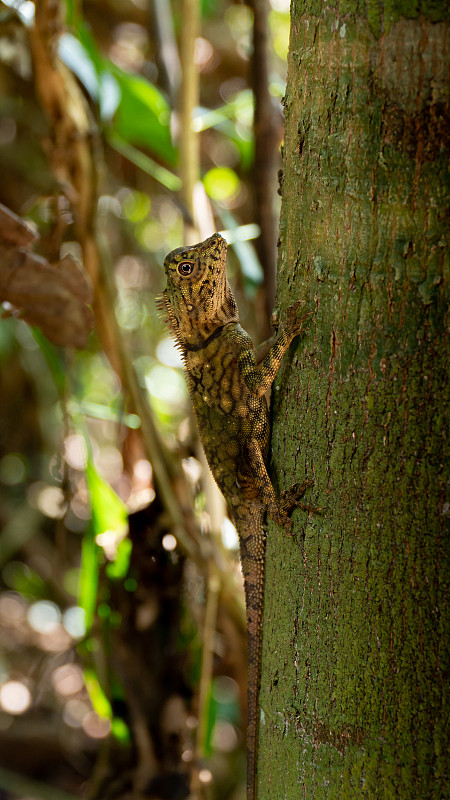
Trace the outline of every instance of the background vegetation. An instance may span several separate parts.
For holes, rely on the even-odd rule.
[[[194,128],[199,159],[193,181],[194,203],[186,195],[185,111],[190,114],[184,65],[193,59],[182,49],[196,5],[178,0],[108,0],[19,2],[0,3],[0,202],[27,222],[28,230],[5,211],[0,222],[1,267],[0,286],[5,314],[0,323],[0,797],[32,798],[183,797],[187,795],[242,798],[245,767],[243,719],[245,696],[244,618],[235,535],[205,479],[179,359],[157,315],[154,301],[164,284],[162,261],[194,228],[201,239],[214,226],[230,240],[230,271],[245,325],[258,339],[265,336],[273,296],[276,217],[276,176],[289,27],[289,2],[270,0],[267,20],[260,3],[202,0],[195,41],[195,73],[200,79],[200,95],[194,103]],[[270,238],[258,252],[260,222]]]

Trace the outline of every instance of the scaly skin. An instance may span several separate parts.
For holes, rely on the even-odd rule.
[[[271,385],[291,340],[301,332],[302,323],[309,315],[298,316],[298,303],[289,309],[285,325],[278,330],[271,348],[260,365],[256,363],[253,342],[239,324],[238,312],[226,275],[226,242],[218,233],[203,242],[189,247],[178,248],[167,255],[164,264],[167,277],[167,287],[160,301],[169,326],[183,357],[190,394],[195,410],[200,437],[213,475],[226,500],[229,512],[238,532],[246,601],[248,648],[247,800],[255,800],[256,754],[261,656],[261,637],[264,583],[265,539],[263,520],[265,512],[290,532],[292,524],[288,514],[297,506],[309,511],[314,509],[299,500],[310,482],[294,487],[277,500],[267,469],[270,431],[268,410],[264,395]]]

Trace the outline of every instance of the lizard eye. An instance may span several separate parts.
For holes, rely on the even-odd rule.
[[[187,276],[191,274],[193,270],[194,266],[193,263],[189,262],[181,262],[178,266],[177,271],[178,269],[178,273],[182,276]]]

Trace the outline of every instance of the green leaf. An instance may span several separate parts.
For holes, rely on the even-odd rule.
[[[245,287],[250,297],[254,296],[255,287],[259,286],[263,282],[264,274],[254,246],[247,239],[246,233],[240,234],[244,226],[239,226],[233,214],[228,210],[223,208],[218,212],[228,231],[225,232],[225,237],[230,245],[232,245],[239,261],[241,270],[245,283]],[[252,230],[252,234],[259,235],[260,231]]]
[[[141,76],[130,74],[111,64],[111,71],[118,83],[121,91],[121,99],[116,113],[112,123],[112,131],[127,143],[146,147],[150,152],[163,158],[169,165],[174,165],[176,161],[176,151],[172,143],[170,129],[170,109],[165,99],[158,89]]]
[[[88,458],[86,470],[86,475],[90,496],[92,515],[92,524],[94,535],[95,536],[109,532],[115,532],[120,535],[127,529],[128,513],[127,507],[101,475],[98,472],[93,463],[92,458]]]
[[[44,356],[60,396],[64,395],[66,387],[66,368],[64,351],[51,344],[40,329],[36,327],[31,327],[33,336],[38,344],[40,349]]]
[[[107,565],[106,570],[107,576],[113,580],[124,579],[128,572],[132,548],[132,542],[128,537],[121,540],[117,548],[117,551],[115,559]]]
[[[86,471],[86,476],[91,502],[91,521],[86,530],[82,545],[79,604],[85,612],[86,618],[86,630],[90,632],[94,620],[97,598],[99,567],[99,560],[101,549],[96,543],[96,539],[100,534],[111,533],[116,533],[118,537],[123,536],[127,529],[128,511],[126,506],[110,486],[96,470],[91,456],[89,456]],[[123,554],[121,564],[123,569]]]
[[[99,562],[99,548],[95,541],[95,536],[92,521],[86,528],[83,539],[81,551],[81,563],[79,589],[78,604],[85,611],[86,625],[86,631],[90,632],[94,620],[97,597]]]
[[[68,404],[68,411],[72,416],[79,415],[88,416],[96,419],[114,422],[114,423],[127,426],[132,429],[139,429],[141,422],[139,417],[135,414],[129,413],[125,413],[122,408],[116,408],[114,401],[110,407],[103,404],[84,400],[78,402],[72,399]]]
[[[97,65],[92,57],[92,54],[82,42],[74,36],[68,33],[64,33],[60,38],[58,44],[58,54],[61,59],[77,77],[87,90],[94,100],[99,100],[99,75]]]
[[[112,715],[111,705],[103,690],[93,669],[87,668],[84,673],[85,683],[94,709],[99,716],[104,718],[111,719]]]
[[[213,751],[212,740],[215,725],[217,716],[217,703],[212,691],[212,685],[210,684],[205,702],[204,715],[203,721],[204,727],[204,736],[202,744],[203,755],[207,757],[211,755]]]
[[[181,181],[179,177],[151,159],[151,158],[134,147],[112,132],[107,137],[108,142],[116,151],[120,153],[144,172],[148,174],[167,188],[172,191],[178,191],[181,187]]]
[[[59,39],[59,56],[80,80],[93,99],[99,104],[101,117],[105,123],[109,123],[111,138],[116,137],[126,145],[143,146],[153,154],[164,159],[170,166],[176,163],[176,150],[172,142],[170,130],[170,108],[160,91],[152,84],[141,76],[126,72],[100,53],[95,42],[85,25],[81,23],[77,26],[77,37],[67,33]]]
[[[116,717],[112,720],[111,731],[114,737],[122,744],[128,744],[131,740],[130,731],[127,725],[124,720],[119,717]]]

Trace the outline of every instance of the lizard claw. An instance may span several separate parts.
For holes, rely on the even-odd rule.
[[[303,496],[306,489],[311,487],[314,485],[314,481],[310,480],[306,480],[301,483],[294,484],[290,489],[283,492],[280,499],[280,505],[285,513],[290,514],[295,508],[299,508],[309,513],[321,513],[324,509],[301,502],[300,498]]]
[[[301,334],[303,323],[305,322],[313,315],[314,311],[309,311],[298,317],[299,307],[305,305],[303,301],[299,300],[287,309],[286,327],[288,332],[294,336]]]
[[[285,490],[281,495],[279,503],[272,502],[267,509],[269,515],[271,519],[285,529],[286,534],[292,537],[294,535],[293,526],[293,521],[290,515],[295,508],[299,508],[309,513],[321,513],[324,509],[301,502],[300,498],[302,497],[306,489],[314,485],[314,481],[310,480],[306,480],[301,483],[294,484],[289,490]]]

